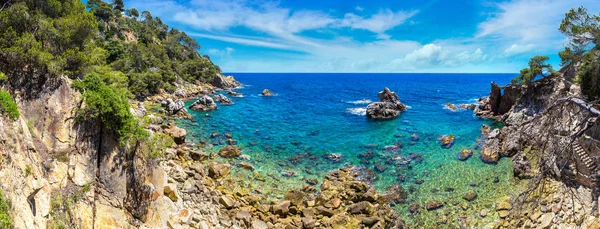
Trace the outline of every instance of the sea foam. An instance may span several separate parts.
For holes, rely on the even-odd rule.
[[[361,116],[365,116],[366,114],[366,108],[348,108],[346,111],[351,114]]]
[[[363,104],[369,104],[373,102],[371,100],[363,99],[362,100],[350,101],[345,101],[347,102],[345,103],[358,105]]]

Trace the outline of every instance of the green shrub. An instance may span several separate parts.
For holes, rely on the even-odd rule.
[[[20,115],[16,104],[12,98],[9,92],[3,90],[1,91],[0,92],[0,110],[1,110],[6,114],[13,120],[16,120]]]
[[[589,100],[595,100],[600,98],[600,61],[595,57],[594,52],[589,52],[591,53],[585,55],[584,58],[583,64],[581,68],[578,73],[578,78],[577,80],[580,84],[582,93],[587,96]]]
[[[118,136],[122,144],[133,138],[137,140],[146,139],[148,134],[138,123],[137,119],[131,114],[128,99],[129,94],[126,88],[120,88],[117,83],[106,84],[114,81],[108,75],[102,76],[96,73],[88,74],[82,81],[77,81],[73,83],[74,87],[83,93],[83,99],[86,105],[84,109],[80,114],[79,118],[94,119],[99,121],[102,127],[115,132]]]
[[[7,202],[4,198],[2,191],[0,189],[0,228],[4,229],[5,228],[12,228],[12,223],[11,219],[9,215],[9,206]]]
[[[174,144],[174,142],[173,138],[167,135],[159,133],[155,133],[146,143],[147,147],[147,156],[150,158],[159,158],[163,156],[166,149],[167,148]]]

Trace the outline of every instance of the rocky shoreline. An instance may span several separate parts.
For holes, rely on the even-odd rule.
[[[579,112],[577,106],[567,104],[560,109],[553,109],[561,98],[582,97],[579,87],[569,81],[577,71],[562,69],[560,74],[542,79],[525,85],[509,85],[502,87],[494,83],[491,84],[490,96],[480,99],[474,113],[479,117],[496,120],[505,126],[491,131],[483,140],[481,158],[486,163],[497,163],[503,157],[512,157],[515,179],[527,184],[527,189],[507,201],[505,213],[501,214],[502,220],[496,225],[500,228],[600,228],[600,221],[597,217],[597,201],[594,201],[593,185],[570,178],[569,171],[556,169],[552,147],[565,147],[559,142],[574,141],[564,137],[549,132],[564,130],[567,134],[571,126],[576,126],[585,121],[585,117]],[[568,144],[561,153],[565,154],[575,149]],[[580,160],[578,153],[573,160]],[[564,110],[570,112],[565,115]],[[571,162],[576,166],[578,162]]]
[[[13,123],[6,120],[0,120],[0,128],[7,131],[1,134],[0,152],[5,160],[0,161],[0,177],[7,179],[0,186],[11,204],[16,228],[45,228],[58,220],[67,220],[72,227],[85,228],[361,228],[407,228],[421,225],[407,225],[402,218],[419,216],[421,211],[436,216],[437,227],[456,225],[463,227],[483,226],[469,222],[467,212],[477,211],[480,218],[501,217],[496,227],[511,228],[519,227],[546,228],[556,225],[568,227],[597,228],[596,216],[588,216],[592,201],[590,189],[585,187],[565,189],[561,182],[548,178],[543,179],[548,184],[542,193],[523,202],[512,196],[492,207],[468,205],[482,194],[472,191],[459,194],[465,202],[432,200],[423,202],[406,202],[407,196],[415,187],[406,190],[400,185],[393,185],[379,193],[368,183],[372,173],[384,172],[390,164],[372,164],[374,171],[360,167],[345,167],[329,172],[322,181],[306,179],[304,186],[291,190],[278,190],[281,194],[274,198],[260,187],[252,185],[245,177],[232,177],[233,169],[247,171],[253,179],[261,180],[264,175],[257,172],[242,150],[237,147],[231,133],[215,134],[224,138],[226,144],[218,152],[208,153],[202,149],[205,142],[192,142],[187,137],[188,131],[175,125],[173,121],[192,118],[182,102],[197,97],[207,97],[221,105],[232,104],[220,96],[210,97],[218,90],[229,90],[211,85],[181,85],[173,94],[163,93],[148,98],[143,102],[132,102],[132,113],[139,117],[146,117],[147,128],[155,137],[166,135],[173,139],[159,157],[149,158],[147,152],[120,146],[115,141],[85,137],[94,132],[74,123],[55,125],[60,120],[70,120],[68,110],[75,110],[79,95],[66,82],[54,93],[43,94],[42,100],[21,104],[21,109],[35,114],[40,112],[39,103],[50,101],[58,106],[49,106],[45,112]],[[515,107],[522,105],[528,90],[539,92],[542,87],[555,92],[555,87],[569,84],[548,79],[523,90],[511,109],[499,119],[508,125],[501,129],[482,128],[482,160],[493,164],[503,157],[513,157],[516,178],[524,180],[534,176],[539,169],[531,158],[531,153],[510,146],[517,144],[527,145],[518,139],[516,120],[521,120],[528,106],[516,112]],[[408,166],[423,160],[417,153],[407,157],[387,158],[389,162]],[[443,148],[451,148],[454,143],[454,135],[440,136],[436,143]],[[468,160],[474,153],[469,149],[459,149],[456,160]],[[328,154],[325,159],[335,163],[343,160],[342,154]],[[408,216],[398,216],[397,206],[401,203],[407,206]],[[368,151],[358,157],[367,161],[376,156]],[[400,143],[384,149],[391,152],[402,147]],[[566,198],[568,193],[577,193],[578,199]],[[52,117],[44,122],[32,122],[42,117]],[[483,104],[477,108],[479,112],[491,106]],[[281,176],[296,176],[291,172],[284,171]],[[420,141],[419,136],[413,134],[411,141]],[[34,210],[27,204],[35,201]],[[563,96],[548,94],[548,98]],[[574,90],[557,90],[570,93]],[[434,188],[430,192],[441,190]]]
[[[175,206],[171,211],[179,214],[166,220],[162,215],[160,224],[175,228],[340,228],[405,228],[404,223],[386,201],[395,199],[407,195],[400,185],[398,191],[379,196],[373,187],[362,181],[357,181],[356,177],[361,175],[359,171],[351,167],[333,171],[326,175],[322,183],[309,182],[300,189],[286,191],[282,199],[276,200],[262,195],[261,188],[250,189],[241,179],[232,179],[230,173],[232,165],[251,171],[255,169],[248,162],[232,162],[230,158],[242,158],[246,157],[234,144],[230,134],[224,134],[230,144],[221,148],[218,153],[205,154],[193,144],[180,141],[177,147],[168,149],[164,161],[160,162],[161,167],[152,175],[151,181],[155,187],[164,187],[164,193],[152,194],[156,196],[164,196],[159,201],[165,202],[169,206]],[[174,133],[185,133],[185,130],[169,124],[163,127],[163,132],[178,140],[183,136]],[[214,161],[214,157],[220,157],[224,165]],[[203,95],[190,108],[204,98],[211,98],[207,95]],[[172,132],[171,128],[180,129]],[[269,91],[266,96],[273,95]],[[155,104],[155,99],[149,101]],[[184,93],[193,95],[196,93]],[[206,109],[196,109],[202,111]]]

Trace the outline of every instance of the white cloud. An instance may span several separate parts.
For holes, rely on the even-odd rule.
[[[404,62],[412,64],[424,64],[422,63],[433,64],[439,62],[443,47],[433,44],[427,44],[421,48],[414,51],[406,55],[403,60]]]
[[[233,35],[223,36],[213,35],[209,34],[195,33],[187,33],[187,34],[194,37],[198,37],[205,38],[222,41],[239,44],[243,45],[252,46],[271,48],[291,50],[297,50],[298,47],[295,47],[277,42],[273,42],[269,41],[259,38],[254,38],[234,36]]]
[[[281,7],[276,3],[257,3],[247,0],[236,0],[232,1],[220,0],[194,0],[189,8],[177,12],[173,17],[176,21],[193,26],[194,28],[210,32],[221,32],[237,27],[244,27],[276,37],[307,45],[314,46],[318,44],[296,35],[300,32],[320,29],[347,28],[368,30],[377,34],[379,39],[389,39],[385,32],[404,23],[409,18],[415,15],[419,11],[398,11],[394,12],[389,9],[383,9],[374,15],[361,16],[351,13],[345,14],[343,18],[336,18],[322,11],[306,10],[293,10]],[[358,12],[365,9],[357,7]]]
[[[359,16],[353,13],[347,13],[341,21],[339,26],[348,27],[355,29],[362,29],[370,31],[378,34],[382,34],[389,30],[402,24],[408,19],[412,17],[418,13],[416,10],[407,12],[408,11],[400,11],[394,12],[388,9],[384,10],[380,10],[377,14],[372,15],[368,17]]]
[[[535,45],[533,44],[521,45],[516,44],[512,44],[511,46],[504,50],[504,53],[508,56],[513,56],[518,55],[532,51],[535,47]]]
[[[209,49],[207,52],[207,54],[212,55],[225,56],[229,56],[236,50],[230,47],[226,47],[224,50],[214,49]]]
[[[401,41],[393,29],[410,23],[426,25],[412,18],[416,15],[429,13],[424,6],[418,10],[384,9],[375,12],[360,7],[350,8],[350,12],[339,12],[327,9],[313,10],[291,9],[283,7],[278,1],[232,0],[187,0],[185,4],[174,0],[137,0],[139,10],[148,5],[158,8],[149,10],[165,20],[169,19],[193,27],[187,33],[197,38],[204,38],[230,43],[206,50],[207,54],[223,56],[235,53],[235,58],[214,59],[225,71],[332,72],[469,72],[477,71],[516,72],[527,63],[514,61],[522,55],[530,55],[534,51],[544,55],[556,53],[566,41],[557,29],[568,8],[584,5],[592,12],[598,12],[600,5],[594,0],[509,0],[491,5],[498,11],[491,14],[482,22],[477,22],[478,29],[475,33],[439,40],[431,36],[438,33],[425,33],[427,44],[418,39]],[[373,36],[365,40],[364,31],[372,32]],[[249,48],[244,46],[267,48],[276,50]],[[228,51],[228,46],[235,48]]]
[[[479,48],[472,52],[464,51],[444,60],[444,64],[448,66],[459,67],[457,66],[462,66],[468,64],[474,64],[479,63],[486,60],[487,57],[480,48]]]
[[[476,36],[478,38],[496,38],[502,40],[508,40],[526,42],[528,43],[560,39],[561,35],[557,30],[564,15],[568,9],[578,7],[583,5],[593,7],[588,9],[592,12],[600,7],[597,0],[513,0],[511,1],[501,2],[496,5],[499,11],[491,16],[485,21],[479,25],[479,31]]]

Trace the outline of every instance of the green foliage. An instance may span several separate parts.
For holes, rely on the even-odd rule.
[[[113,5],[115,10],[122,12],[124,11],[124,4],[123,0],[113,0]]]
[[[12,222],[9,213],[9,206],[3,195],[2,190],[0,190],[0,228],[12,228]]]
[[[546,63],[549,59],[547,56],[536,56],[531,58],[528,64],[529,68],[522,69],[517,77],[511,80],[512,83],[525,84],[532,82],[537,76],[547,76],[546,72],[552,74],[554,71],[551,65]]]
[[[581,89],[582,93],[588,97],[588,99],[593,100],[600,99],[600,61],[597,56],[594,55],[594,52],[591,52],[583,57],[583,64],[578,74],[578,80],[581,85]]]
[[[82,188],[83,192],[87,192],[91,191],[91,188],[93,184],[93,182],[89,182],[85,184],[84,185]]]
[[[130,17],[138,18],[139,17],[139,13],[137,9],[133,8],[129,9],[128,8],[125,12],[126,15]]]
[[[92,39],[96,32],[97,24],[93,14],[86,11],[83,3],[77,0],[33,0],[29,1],[21,0],[15,0],[4,3],[4,8],[0,13],[0,51],[2,55],[0,67],[1,71],[10,75],[16,75],[36,73],[42,75],[56,76],[61,74],[73,77],[81,76],[86,67],[90,65],[87,59],[89,47],[93,46]],[[38,80],[44,80],[49,77],[42,77]]]
[[[18,108],[16,104],[12,98],[9,92],[2,90],[0,90],[0,111],[3,111],[3,113],[7,114],[9,118],[13,119],[11,120],[16,120],[20,115]]]
[[[147,148],[144,150],[146,154],[149,158],[159,158],[163,156],[166,149],[174,144],[174,142],[173,138],[167,135],[159,133],[154,133],[149,139],[146,143]]]
[[[559,53],[562,66],[569,66],[574,64],[581,63],[581,67],[574,82],[581,84],[582,93],[592,100],[600,98],[600,61],[598,55],[599,51],[598,46],[600,42],[600,15],[590,15],[586,8],[580,7],[579,8],[570,10],[565,16],[560,26],[559,30],[568,37],[570,41],[565,50]]]
[[[25,169],[26,176],[28,176],[32,174],[32,170],[31,166],[27,165]]]
[[[8,78],[4,73],[0,72],[0,83],[4,81],[8,80]]]
[[[50,210],[51,219],[48,223],[47,228],[62,229],[75,228],[72,222],[73,215],[73,209],[75,209],[76,203],[85,199],[85,195],[82,190],[77,190],[72,193],[62,192],[58,192],[53,195],[51,199],[51,212]]]
[[[99,27],[103,35],[98,39],[100,44],[108,53],[106,61],[113,69],[125,73],[129,80],[129,89],[134,95],[145,96],[155,94],[161,89],[168,91],[175,90],[174,84],[177,78],[190,82],[211,82],[214,77],[220,73],[220,69],[207,58],[202,57],[198,52],[200,45],[193,39],[183,32],[176,29],[170,29],[157,17],[153,17],[150,12],[144,10],[141,14],[135,9],[129,9],[124,12],[130,17],[115,16],[120,14],[114,12],[109,15],[103,11],[109,10],[105,3],[92,2],[88,2],[88,7],[96,16],[99,22],[105,23]],[[136,38],[137,42],[126,39]]]
[[[87,119],[98,120],[102,127],[115,132],[119,137],[121,143],[125,143],[129,139],[139,140],[147,137],[147,132],[142,129],[133,115],[131,114],[128,99],[129,94],[126,88],[120,87],[121,83],[119,78],[108,75],[101,75],[95,72],[86,76],[82,81],[78,81],[73,84],[76,89],[80,90],[83,94],[83,99],[86,105],[80,116]]]

